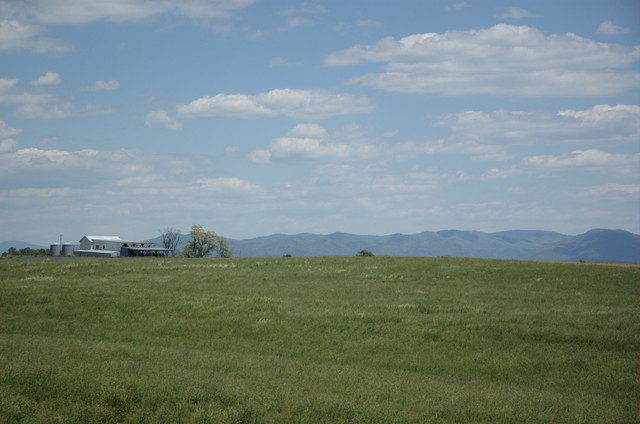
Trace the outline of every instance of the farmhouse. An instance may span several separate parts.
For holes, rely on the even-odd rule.
[[[97,236],[85,235],[80,241],[80,249],[73,252],[79,256],[108,257],[114,257],[123,256],[127,257],[138,256],[169,256],[173,253],[171,249],[155,247],[155,243],[142,241],[133,241],[123,240],[116,236]]]

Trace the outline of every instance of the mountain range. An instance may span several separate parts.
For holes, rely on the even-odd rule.
[[[619,263],[640,264],[640,236],[623,230],[594,229],[580,235],[571,236],[545,231],[516,230],[491,233],[451,230],[433,232],[429,231],[411,235],[397,234],[383,236],[359,235],[339,232],[327,235],[305,233],[293,235],[278,234],[242,240],[228,239],[229,246],[235,257],[280,257],[287,254],[294,256],[352,256],[363,249],[379,256],[410,256],[433,257],[440,256],[571,262]],[[19,249],[25,247],[40,248],[44,247],[17,241],[0,242],[0,253],[12,246]],[[161,237],[147,240],[162,245]],[[183,237],[179,250],[187,243],[189,237]]]

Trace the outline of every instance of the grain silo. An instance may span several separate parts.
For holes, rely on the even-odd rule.
[[[50,246],[50,255],[53,256],[60,256],[62,249],[62,245],[59,243],[51,243]]]
[[[72,256],[74,253],[74,245],[71,243],[63,243],[62,246],[61,252],[62,256]]]

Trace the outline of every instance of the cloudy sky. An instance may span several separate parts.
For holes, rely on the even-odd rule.
[[[411,234],[429,230],[468,229],[491,232],[514,229],[533,229],[578,234],[593,228],[621,228],[640,234],[640,3],[636,0],[299,0],[10,0],[0,3],[0,240],[20,240],[45,245],[60,238],[75,242],[84,234],[117,235],[131,240],[159,236],[158,230],[169,226],[186,232],[196,222],[227,237],[242,239],[277,233]]]

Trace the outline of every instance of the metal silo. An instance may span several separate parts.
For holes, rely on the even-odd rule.
[[[50,255],[53,256],[60,256],[61,252],[61,248],[62,248],[60,243],[51,243],[50,246]]]
[[[61,254],[64,256],[72,256],[74,253],[74,245],[71,243],[63,243],[62,245]]]

